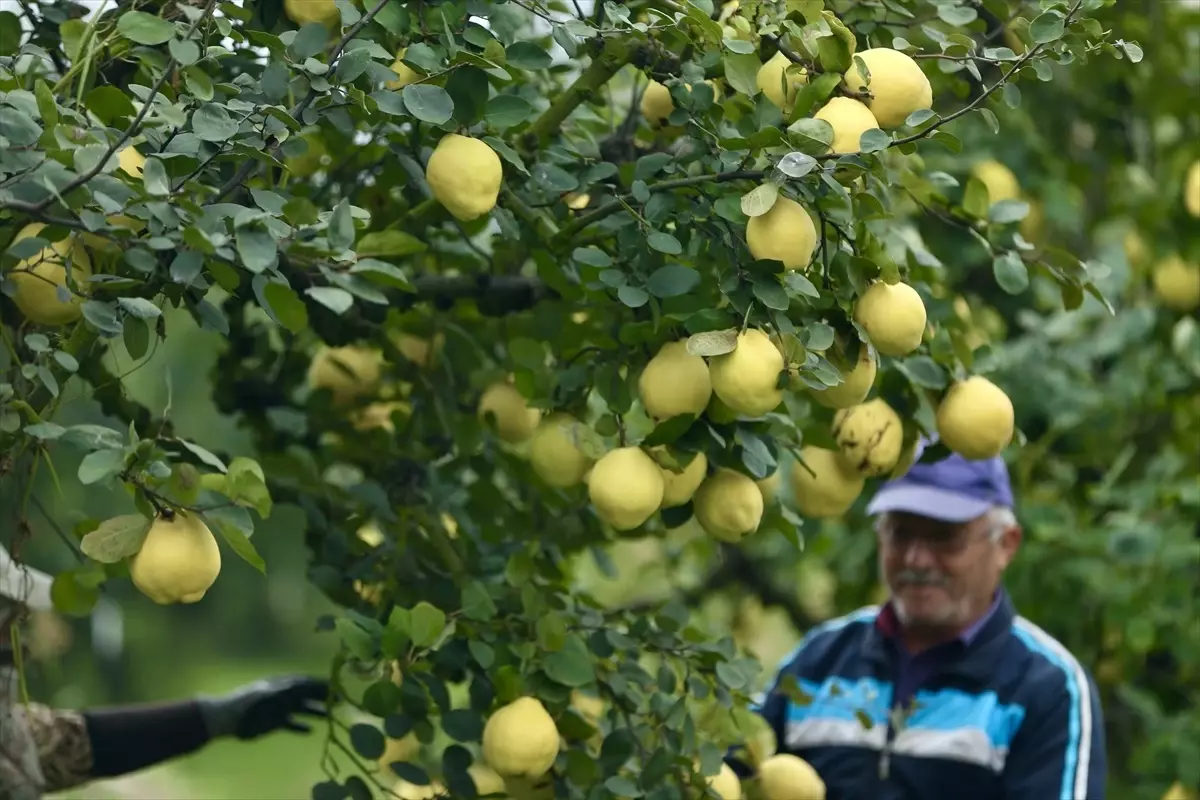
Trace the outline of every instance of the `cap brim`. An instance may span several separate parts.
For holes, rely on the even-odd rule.
[[[19,603],[32,610],[53,610],[53,603],[51,595],[52,578],[47,574],[23,564],[16,564],[5,549],[0,546],[0,596]]]
[[[937,487],[913,485],[896,485],[880,488],[867,507],[867,513],[872,516],[890,512],[910,513],[946,522],[963,523],[977,518],[991,509],[992,503]]]

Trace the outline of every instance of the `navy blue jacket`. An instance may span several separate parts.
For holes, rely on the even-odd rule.
[[[1016,616],[1010,598],[1002,592],[999,606],[976,637],[946,662],[937,674],[917,687],[915,699],[906,711],[891,708],[897,660],[895,646],[879,623],[880,607],[871,606],[813,628],[782,666],[756,709],[774,728],[780,752],[792,753],[808,761],[822,777],[831,800],[1104,800],[1106,766],[1102,714],[1094,684],[1080,663],[1061,644],[1031,622]],[[751,773],[732,757],[730,763],[742,777]]]

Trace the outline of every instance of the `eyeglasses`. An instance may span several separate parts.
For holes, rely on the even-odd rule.
[[[965,526],[957,525],[926,525],[920,530],[905,526],[881,522],[876,528],[883,542],[889,547],[903,552],[918,544],[923,548],[938,556],[950,556],[960,554],[976,541],[987,538],[986,530],[982,535]]]

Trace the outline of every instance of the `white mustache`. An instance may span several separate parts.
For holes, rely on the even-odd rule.
[[[895,585],[899,587],[911,585],[916,586],[925,586],[944,587],[947,583],[945,577],[939,573],[926,571],[914,570],[903,570],[895,576],[894,581]]]

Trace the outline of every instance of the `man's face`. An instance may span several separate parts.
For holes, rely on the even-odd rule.
[[[908,629],[957,630],[968,625],[989,607],[1003,572],[1019,544],[1020,531],[1014,527],[993,540],[987,516],[962,524],[950,523],[912,514],[890,513],[880,520],[878,531],[881,575],[890,590],[899,619]]]

